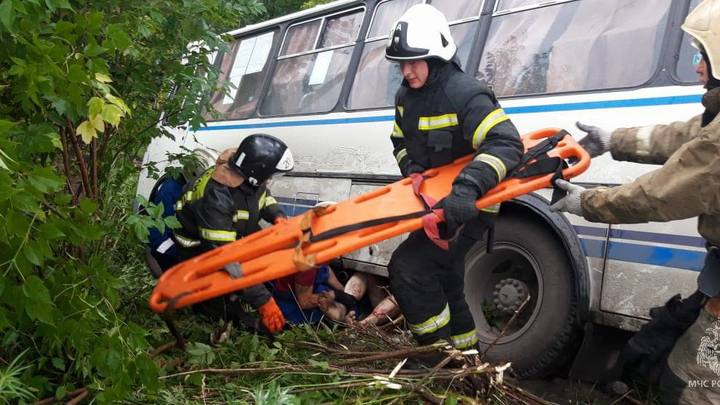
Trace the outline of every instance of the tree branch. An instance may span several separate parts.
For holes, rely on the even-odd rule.
[[[69,158],[67,149],[68,147],[67,143],[66,134],[67,127],[63,127],[60,131],[62,147],[63,167],[65,174],[69,194],[73,194],[72,184],[70,180],[71,174],[69,163]]]
[[[92,187],[91,189],[87,166],[84,158],[79,144],[75,135],[72,132],[69,136],[74,148],[75,154],[78,160],[78,165],[80,169],[83,184],[83,188],[86,194],[89,198],[93,198]],[[72,124],[68,119],[68,127],[72,129],[73,128]]]
[[[97,140],[93,139],[91,143],[91,171],[92,169],[91,176],[91,185],[93,192],[96,197],[99,196],[98,177],[98,171],[97,148]]]

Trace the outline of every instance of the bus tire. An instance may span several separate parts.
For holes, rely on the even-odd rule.
[[[566,251],[557,236],[544,222],[519,215],[500,215],[496,223],[492,254],[487,252],[486,242],[480,242],[471,249],[466,258],[465,293],[476,324],[481,353],[487,350],[484,360],[494,362],[511,362],[513,371],[519,378],[539,378],[549,376],[571,359],[577,347],[578,328],[576,319],[578,302],[572,268]],[[522,307],[515,319],[511,319],[520,306]]]

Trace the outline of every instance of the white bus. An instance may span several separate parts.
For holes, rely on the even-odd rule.
[[[181,146],[192,150],[217,151],[237,146],[243,137],[253,133],[267,133],[283,139],[293,151],[297,169],[272,183],[272,191],[291,217],[321,201],[340,201],[400,178],[390,142],[394,95],[402,79],[397,66],[385,61],[384,50],[390,26],[407,8],[424,0],[342,0],[234,31],[230,50],[215,57],[222,79],[232,83],[233,93],[209,95],[220,116],[207,115],[208,125],[194,132],[173,128],[176,140],[156,139],[149,147],[143,161],[166,163],[168,152],[178,152]],[[679,25],[698,0],[426,0],[447,15],[464,70],[490,84],[521,133],[545,127],[562,127],[581,137],[574,124],[577,120],[610,129],[685,120],[702,111],[700,87],[692,63],[694,52]],[[692,293],[704,254],[704,240],[697,235],[694,220],[636,225],[610,226],[549,212],[548,193],[541,192],[504,203],[498,220],[494,252],[488,255],[485,246],[476,246],[467,257],[466,292],[482,344],[492,344],[511,317],[513,310],[529,295],[529,303],[488,354],[495,359],[510,360],[520,376],[545,376],[573,354],[585,325],[602,324],[635,331],[643,323],[650,307],[662,304],[675,293]],[[595,159],[589,171],[575,181],[588,186],[622,184],[650,170],[653,166],[615,162],[608,155]],[[344,267],[382,274],[399,238],[362,249],[342,258]],[[138,193],[147,196],[155,182],[142,173]]]

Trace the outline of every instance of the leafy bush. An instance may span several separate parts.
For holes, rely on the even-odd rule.
[[[60,398],[75,389],[87,386],[98,403],[114,402],[138,390],[157,391],[159,370],[148,354],[148,330],[127,319],[123,293],[134,281],[115,271],[123,262],[117,262],[118,250],[134,248],[126,222],[129,205],[118,206],[118,190],[128,191],[128,178],[137,178],[140,153],[153,137],[167,135],[159,124],[201,126],[201,110],[209,105],[193,102],[216,87],[217,70],[208,63],[209,49],[224,49],[226,39],[219,34],[263,14],[263,5],[255,0],[0,0],[0,123],[0,223],[0,305],[0,359],[15,359],[0,374],[0,395],[18,400],[55,396]],[[188,50],[189,43],[203,43],[208,46]],[[22,352],[24,367],[16,362]]]

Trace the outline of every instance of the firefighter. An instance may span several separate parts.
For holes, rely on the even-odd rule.
[[[176,204],[176,216],[183,228],[175,231],[173,238],[179,249],[180,260],[185,260],[220,246],[234,241],[261,229],[259,222],[261,218],[271,223],[285,220],[285,215],[266,187],[267,180],[274,174],[293,170],[293,160],[291,152],[281,140],[268,135],[258,134],[245,137],[237,149],[225,150],[218,159],[216,166],[209,169],[185,188],[184,193]],[[211,317],[242,322],[241,299],[258,310],[263,324],[269,331],[275,333],[282,330],[285,320],[275,301],[264,285],[259,285],[196,305],[195,309]],[[231,276],[242,269],[236,264],[225,266]]]
[[[720,88],[720,0],[704,0],[688,16],[681,28],[692,37],[701,55],[696,71],[707,90],[701,101],[706,111],[688,121],[637,128],[621,128],[612,132],[578,123],[579,128],[589,134],[579,142],[595,157],[610,150],[614,159],[662,165],[659,169],[639,177],[635,181],[618,187],[588,189],[562,181],[556,182],[569,193],[551,208],[582,216],[589,221],[609,223],[637,223],[655,221],[667,221],[698,217],[698,231],[707,241],[708,250],[704,267],[698,276],[698,291],[686,300],[657,309],[653,318],[629,343],[624,351],[626,361],[636,353],[647,354],[651,346],[656,350],[662,346],[658,341],[659,334],[671,334],[667,350],[671,350],[660,388],[665,391],[664,399],[671,403],[720,403],[720,388],[714,383],[720,370],[720,361],[714,349],[708,351],[701,348],[702,342],[711,342],[713,347],[720,344],[720,336],[707,333],[714,325],[720,329],[720,276],[720,186]],[[663,318],[672,320],[669,327]]]
[[[443,339],[461,350],[477,344],[475,325],[464,296],[464,258],[470,247],[484,238],[499,209],[499,205],[479,211],[475,206],[475,201],[499,182],[518,164],[523,153],[523,146],[517,130],[499,104],[492,91],[485,85],[462,71],[456,54],[457,50],[444,15],[430,5],[420,4],[410,8],[393,26],[386,49],[386,59],[399,64],[404,79],[396,94],[394,127],[391,136],[395,157],[403,176],[448,164],[462,156],[473,154],[474,158],[454,180],[451,192],[442,202],[448,235],[453,235],[448,252],[436,246],[422,230],[411,233],[392,255],[389,266],[391,288],[417,342],[421,344],[431,344]]]

